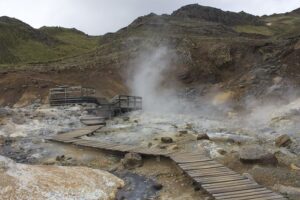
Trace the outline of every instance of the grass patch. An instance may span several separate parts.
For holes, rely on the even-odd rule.
[[[235,31],[242,33],[257,34],[268,36],[272,36],[274,34],[272,30],[269,27],[265,26],[258,26],[248,25],[244,25],[242,26],[238,26],[234,27]]]

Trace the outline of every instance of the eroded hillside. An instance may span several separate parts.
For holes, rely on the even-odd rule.
[[[179,9],[170,15],[162,15],[150,14],[136,19],[128,26],[114,33],[107,34],[95,40],[77,31],[60,28],[42,28],[37,30],[27,26],[26,30],[17,30],[18,33],[29,32],[30,38],[36,38],[35,44],[42,45],[42,50],[31,45],[27,48],[32,39],[22,39],[22,45],[18,44],[16,54],[12,54],[10,50],[5,49],[5,43],[0,46],[5,56],[1,60],[2,64],[1,82],[1,104],[8,104],[7,99],[13,100],[10,104],[18,102],[19,98],[25,98],[31,101],[36,98],[45,100],[48,88],[53,85],[64,84],[79,84],[96,88],[105,96],[110,97],[118,93],[125,93],[130,92],[127,82],[130,77],[129,73],[134,64],[135,59],[145,52],[154,50],[160,47],[167,47],[173,56],[167,74],[164,78],[164,87],[175,84],[177,88],[199,88],[205,92],[212,89],[234,92],[234,98],[243,101],[243,97],[251,96],[258,97],[275,97],[284,100],[286,89],[299,86],[299,67],[300,63],[299,54],[299,34],[298,25],[300,16],[297,10],[290,13],[259,17],[244,13],[225,12],[218,9],[196,5],[190,5]],[[48,58],[57,58],[53,60],[34,62],[39,56],[21,58],[32,51],[37,51]],[[23,46],[26,42],[26,52],[22,52]],[[8,65],[13,60],[16,64]],[[97,42],[97,48],[93,50],[93,48]],[[9,40],[1,39],[2,43]],[[16,34],[17,38],[24,38]],[[31,82],[38,82],[38,84],[31,84]],[[15,78],[20,74],[21,78]],[[36,97],[38,93],[41,97]]]

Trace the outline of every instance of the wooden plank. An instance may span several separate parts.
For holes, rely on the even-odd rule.
[[[185,158],[187,156],[195,156],[197,155],[207,157],[204,153],[199,153],[201,152],[195,153],[197,152],[193,153],[189,152],[190,153],[185,152],[181,153],[178,152],[170,154],[170,157],[179,158]]]
[[[220,167],[218,168],[201,169],[187,170],[184,171],[187,172],[193,172],[191,173],[196,172],[226,172],[229,170],[225,167]]]
[[[223,175],[238,175],[237,173],[231,172],[226,172],[228,173],[224,172],[219,172],[221,173],[188,173],[190,176],[195,177],[211,177]]]
[[[174,161],[180,164],[191,163],[196,163],[207,162],[209,161],[216,162],[211,159],[205,158],[207,159],[203,158],[205,159],[185,159],[179,160],[181,159],[175,159]]]
[[[215,183],[226,182],[236,180],[242,180],[245,178],[239,177],[229,177],[231,178],[217,179],[208,179],[198,178],[194,178],[194,181],[195,179],[198,183],[202,184]]]
[[[202,154],[197,154],[199,155],[184,155],[178,156],[180,155],[173,156],[175,155],[169,156],[173,159],[185,159],[190,157],[191,158],[197,158],[195,157],[202,158],[209,158],[207,156]]]
[[[215,161],[210,161],[200,162],[196,161],[194,162],[182,163],[178,163],[178,162],[176,163],[180,166],[201,166],[211,164],[217,164],[217,162]]]
[[[233,185],[226,185],[222,186],[212,187],[211,188],[205,187],[205,189],[210,191],[222,189],[235,188],[249,186],[249,187],[252,186],[260,186],[256,183],[242,183],[244,184],[237,185],[231,186]]]
[[[241,191],[243,190],[252,189],[263,188],[262,186],[258,185],[248,185],[250,186],[246,185],[248,186],[237,186],[228,188],[220,189],[208,189],[207,191],[212,194],[215,194],[227,192]]]
[[[212,174],[216,173],[214,174],[221,173],[230,173],[237,174],[237,175],[239,174],[233,171],[228,171],[223,169],[219,170],[215,170],[207,169],[205,171],[203,170],[190,170],[188,171],[187,169],[186,173],[191,174],[201,175],[206,174]],[[217,168],[212,168],[215,169],[219,169]]]
[[[225,200],[247,200],[256,199],[254,200],[261,199],[269,199],[271,198],[273,200],[275,198],[281,198],[283,197],[274,193],[270,193],[272,194],[257,194],[250,196],[233,197],[228,199],[228,198]],[[225,199],[223,198],[218,198],[223,200]]]
[[[254,183],[256,183],[247,179],[244,180],[236,181],[232,181],[223,183],[207,184],[203,184],[202,187],[205,188],[213,188],[217,187],[230,185],[232,186],[239,185],[247,183],[249,184]]]
[[[266,191],[258,191],[249,193],[245,193],[232,195],[226,195],[226,196],[224,195],[217,198],[223,200],[231,200],[231,198],[236,198],[250,196],[262,194],[274,194],[272,193],[274,192],[270,191],[264,190]]]
[[[222,180],[230,178],[239,178],[246,179],[245,177],[238,175],[221,175],[217,177],[215,177],[199,178],[197,179],[206,180]]]
[[[266,191],[270,191],[265,188],[257,188],[255,189],[248,189],[236,191],[231,192],[227,192],[217,193],[213,194],[214,197],[221,197],[226,195],[226,196],[238,194],[245,194],[255,192]]]
[[[220,165],[220,164],[213,162],[209,162],[211,163],[196,164],[190,164],[184,165],[178,164],[179,167],[183,169],[193,168],[194,169],[201,169],[201,167],[212,166],[216,165]]]
[[[286,198],[282,197],[275,197],[271,196],[273,197],[269,197],[257,198],[252,198],[248,200],[288,200]]]
[[[203,166],[198,166],[194,167],[196,166],[185,167],[181,167],[182,169],[187,170],[193,170],[197,169],[195,170],[202,169],[207,169],[216,168],[223,167],[223,165],[219,164],[215,164],[211,165]]]
[[[221,171],[217,172],[218,171],[213,171],[201,172],[201,169],[200,172],[194,172],[184,171],[189,175],[191,175],[196,177],[197,176],[202,176],[209,175],[207,176],[214,175],[218,176],[225,175],[240,175],[234,172]]]

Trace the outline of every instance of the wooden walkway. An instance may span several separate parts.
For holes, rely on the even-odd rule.
[[[82,136],[91,134],[103,126],[91,126],[55,136],[51,140],[83,146],[107,150],[123,152],[133,152],[146,155],[163,156],[171,158],[181,169],[211,195],[217,200],[285,200],[286,198],[276,193],[233,171],[221,164],[209,158],[202,153],[196,152],[177,152],[158,149],[151,149],[143,147],[104,142],[90,139],[80,138]]]
[[[91,134],[95,132],[97,130],[103,127],[103,126],[98,125],[96,126],[89,126],[85,127],[69,132],[57,135],[52,138],[51,139],[51,140],[56,141],[67,143],[71,143],[77,141],[79,137]]]
[[[186,173],[204,189],[213,196],[217,200],[272,200],[281,200],[285,199],[284,197],[271,191],[251,180],[235,172],[221,164],[215,161],[200,153],[185,152],[187,153],[174,153],[170,155],[170,158]]]

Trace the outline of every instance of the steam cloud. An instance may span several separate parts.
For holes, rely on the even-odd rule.
[[[178,101],[175,94],[175,90],[171,88],[167,88],[164,84],[164,80],[168,74],[172,64],[172,60],[177,58],[168,48],[164,46],[165,47],[159,47],[149,51],[145,51],[139,54],[139,56],[133,62],[134,67],[132,81],[128,84],[132,94],[143,97],[143,109],[147,111],[171,111],[174,107]]]
[[[186,113],[201,117],[218,120],[225,123],[230,127],[242,127],[258,130],[270,126],[275,116],[285,116],[285,111],[289,117],[291,111],[299,113],[300,106],[300,98],[294,95],[289,98],[287,102],[279,104],[268,101],[262,104],[259,100],[254,97],[247,96],[243,106],[245,112],[237,113],[234,109],[236,103],[232,98],[235,92],[229,91],[223,91],[220,89],[212,89],[202,96],[197,95],[193,102],[185,101],[178,96],[179,88],[174,85],[168,85],[167,82],[171,80],[171,71],[177,57],[175,53],[165,46],[161,46],[140,52],[130,64],[133,69],[131,70],[128,85],[131,90],[131,94],[143,97],[143,110],[147,112],[176,113]],[[284,127],[284,132],[288,133],[298,131],[300,126]],[[281,112],[275,115],[275,111],[280,107],[282,108]],[[297,114],[297,120],[294,116],[292,120],[299,121],[299,114]],[[271,127],[275,130],[279,131],[279,127]],[[271,89],[276,86],[272,85]]]

